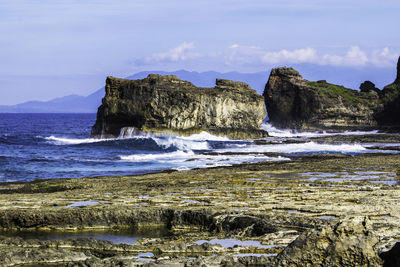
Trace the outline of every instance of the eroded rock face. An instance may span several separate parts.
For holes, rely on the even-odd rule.
[[[361,84],[359,91],[328,83],[324,80],[315,82],[304,80],[297,71],[291,68],[278,68],[272,70],[267,84],[265,88],[264,95],[270,121],[274,126],[285,128],[310,129],[349,128],[353,129],[355,128],[364,129],[381,127],[384,128],[400,128],[400,57],[397,66],[397,76],[394,82],[380,90],[370,81],[366,81]]]
[[[383,110],[378,112],[376,116],[378,121],[380,125],[384,126],[393,125],[399,128],[400,126],[400,68],[400,56],[399,58],[397,68],[397,74],[396,79],[393,83],[386,86],[384,88],[382,91],[382,95],[381,100],[384,106]]]
[[[320,230],[314,230],[303,233],[282,252],[278,255],[275,266],[382,266],[382,262],[375,247],[380,240],[373,234],[371,223],[368,218],[354,218],[340,222],[333,227],[325,227]]]
[[[270,121],[274,126],[285,128],[327,128],[342,127],[346,128],[363,127],[372,127],[377,125],[374,115],[374,108],[378,102],[378,96],[363,93],[328,83],[324,81],[313,82],[303,79],[301,75],[295,70],[290,68],[278,68],[272,70],[267,84],[265,88],[264,95]]]
[[[215,88],[198,88],[189,82],[181,80],[172,75],[151,75],[141,80],[130,80],[108,77],[106,81],[106,94],[102,101],[102,105],[98,108],[97,120],[92,130],[92,136],[99,137],[117,137],[123,127],[134,127],[140,131],[163,132],[171,132],[181,134],[188,134],[204,130],[214,134],[225,135],[236,138],[266,136],[266,132],[260,129],[262,121],[267,117],[262,96],[259,95],[245,83],[217,79]]]

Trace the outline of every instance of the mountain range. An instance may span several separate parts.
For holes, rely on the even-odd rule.
[[[293,65],[293,67],[299,71],[303,77],[309,80],[324,80],[350,88],[358,89],[362,81],[369,80],[373,81],[380,88],[394,80],[395,74],[392,68],[350,68],[314,65],[308,64]],[[0,113],[95,113],[104,95],[104,87],[87,96],[73,95],[58,98],[48,101],[30,101],[15,105],[5,106],[0,106]],[[151,73],[165,75],[176,75],[178,78],[192,82],[194,85],[202,87],[214,87],[216,78],[246,82],[261,95],[268,80],[270,70],[261,72],[251,73],[230,72],[226,73],[221,73],[213,71],[199,72],[180,70],[175,72],[157,71],[145,71],[126,77],[128,79],[142,79]]]

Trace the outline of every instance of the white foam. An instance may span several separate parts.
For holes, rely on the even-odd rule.
[[[277,153],[316,153],[320,152],[343,153],[360,153],[368,150],[360,144],[321,144],[313,142],[307,142],[305,143],[282,144],[264,145],[250,145],[242,148],[238,148],[220,149],[216,151],[221,152],[235,152],[258,153],[266,153],[270,152]]]
[[[194,134],[186,137],[179,137],[186,140],[201,141],[227,141],[231,140],[227,137],[225,136],[216,136],[209,133],[205,131],[202,131],[202,132],[198,134]]]
[[[142,132],[138,131],[133,127],[125,127],[121,129],[118,139],[143,139],[150,138],[154,140],[157,144],[163,148],[167,149],[171,148],[175,148],[186,151],[191,150],[208,150],[209,148],[207,141],[229,141],[229,138],[225,137],[216,136],[204,131],[198,134],[194,134],[189,136],[185,136],[175,135],[164,133],[158,133]]]
[[[185,151],[194,150],[208,150],[209,148],[207,141],[200,141],[203,140],[208,140],[207,138],[215,140],[225,140],[223,137],[221,138],[211,135],[205,132],[200,134],[187,137],[178,136],[170,135],[156,135],[152,133],[141,133],[137,135],[132,135],[133,131],[128,130],[121,131],[121,133],[118,138],[101,139],[91,138],[76,139],[72,138],[50,136],[44,138],[53,144],[58,145],[68,145],[85,144],[101,142],[112,141],[124,139],[151,139],[156,142],[159,147],[166,149],[174,148]]]
[[[111,139],[99,139],[91,138],[81,139],[77,139],[61,137],[49,136],[51,137],[45,137],[45,139],[50,141],[54,144],[58,145],[62,145],[77,144],[92,143],[101,142],[106,141]]]
[[[132,138],[135,134],[136,136],[136,128],[134,127],[124,127],[120,129],[120,133],[118,137],[119,139],[126,138]]]
[[[176,151],[174,152],[165,153],[151,154],[137,154],[124,156],[120,156],[120,159],[124,161],[138,162],[165,161],[179,161],[186,160],[194,156],[195,155],[193,151]]]
[[[307,138],[318,137],[330,136],[339,135],[358,135],[377,134],[379,130],[365,131],[355,131],[333,132],[325,132],[327,131],[319,132],[297,132],[293,130],[289,129],[279,129],[272,126],[271,124],[267,123],[263,123],[262,125],[262,129],[266,130],[268,132],[270,136],[275,137],[288,137],[286,138],[301,137]]]
[[[208,150],[209,148],[207,141],[198,141],[186,140],[180,137],[172,136],[165,136],[163,137],[153,137],[153,140],[161,147],[166,149],[171,148],[176,148],[180,150],[186,151],[193,150]]]
[[[262,154],[231,155],[211,155],[197,154],[192,151],[176,151],[172,152],[159,154],[140,154],[124,156],[120,156],[121,160],[128,162],[144,162],[153,163],[157,162],[163,164],[168,164],[169,168],[181,171],[196,168],[205,168],[225,166],[231,166],[234,164],[259,162],[264,161],[287,161],[291,159],[280,156],[276,157],[269,157]]]

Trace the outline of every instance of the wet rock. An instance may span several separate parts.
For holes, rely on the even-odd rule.
[[[51,263],[78,262],[83,261],[89,258],[83,252],[79,252],[71,251],[67,249],[58,249],[54,248],[50,249],[29,248],[10,247],[9,246],[0,248],[0,266],[12,266],[21,264],[36,264],[39,266],[46,263]]]
[[[239,267],[250,266],[255,266],[253,267],[260,266],[273,266],[273,257],[259,256],[249,256],[245,257],[227,257],[221,261],[220,266],[228,267],[233,266]]]
[[[235,138],[249,138],[267,136],[266,132],[260,129],[262,122],[266,116],[263,97],[259,95],[245,83],[217,79],[215,88],[198,88],[189,82],[181,80],[172,75],[163,76],[150,74],[147,78],[140,80],[130,80],[108,77],[105,86],[106,94],[102,101],[102,105],[98,108],[97,120],[92,130],[92,136],[99,137],[116,137],[128,127],[134,127],[134,131],[159,132],[170,132],[180,134],[187,134],[196,133],[204,130],[214,134],[225,135]]]
[[[319,230],[313,230],[303,233],[282,252],[277,256],[275,266],[381,266],[382,262],[375,248],[379,241],[372,231],[372,226],[370,221],[367,217],[362,218],[358,217],[340,222],[333,227],[325,227]]]
[[[217,231],[224,232],[231,232],[245,236],[260,236],[269,233],[277,232],[278,228],[267,221],[260,218],[254,216],[242,215],[223,215],[215,217],[215,227]]]

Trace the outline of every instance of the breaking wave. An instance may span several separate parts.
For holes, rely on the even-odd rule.
[[[58,137],[52,136],[44,138],[47,142],[56,145],[76,145],[98,143],[103,143],[112,142],[117,143],[122,140],[131,140],[133,143],[137,140],[146,140],[151,142],[155,142],[159,147],[159,148],[167,150],[170,149],[175,149],[184,151],[199,150],[210,150],[209,141],[220,142],[229,141],[228,137],[223,137],[215,136],[206,132],[202,132],[198,134],[194,134],[189,136],[179,136],[167,134],[161,134],[145,133],[134,135],[134,131],[130,131],[125,129],[124,134],[120,134],[119,138],[100,139],[92,138],[88,138],[78,139],[74,138]]]
[[[270,136],[275,137],[289,138],[300,137],[306,138],[319,137],[329,136],[342,135],[358,135],[377,134],[379,130],[365,131],[355,131],[333,132],[320,131],[310,132],[299,132],[294,130],[288,129],[279,129],[275,127],[268,123],[263,123],[262,125],[262,129],[266,130],[269,134]]]
[[[287,154],[296,153],[362,153],[371,150],[369,150],[360,144],[323,144],[312,142],[308,142],[304,143],[295,143],[283,144],[261,145],[250,145],[245,147],[224,149],[216,150],[219,152],[235,152],[258,153],[283,153]]]

